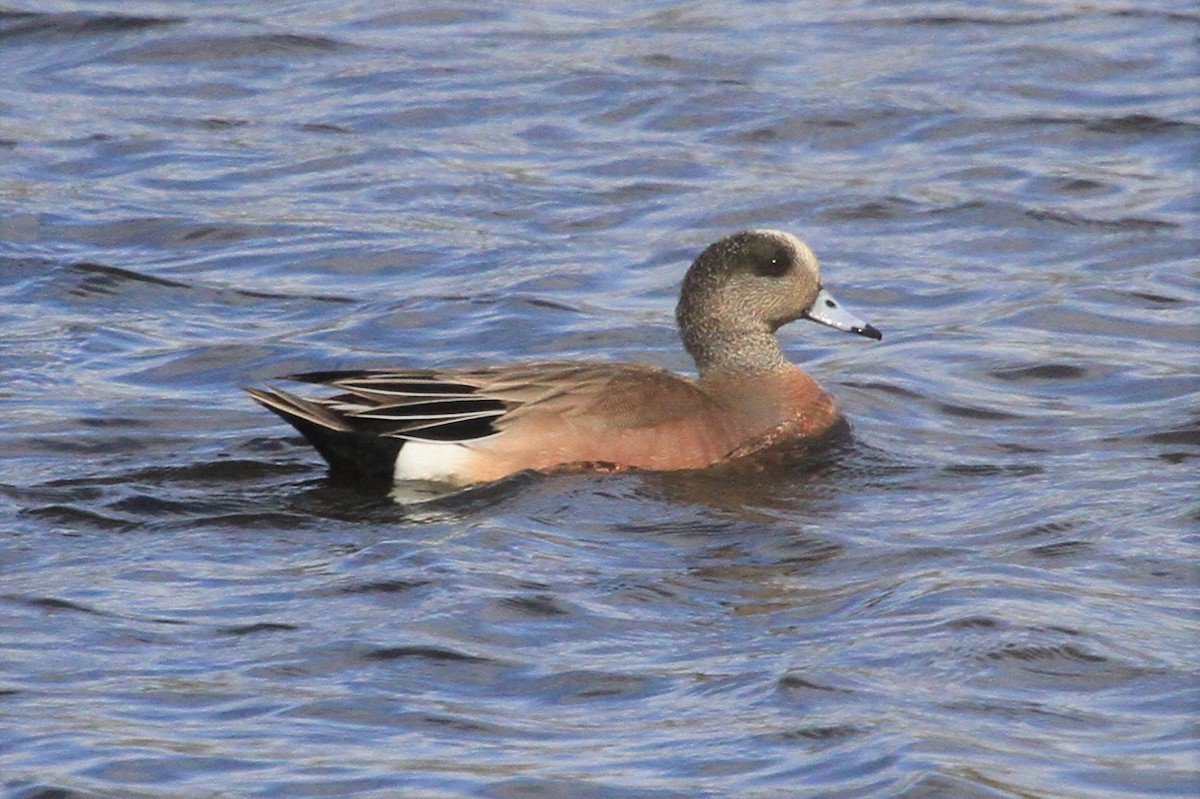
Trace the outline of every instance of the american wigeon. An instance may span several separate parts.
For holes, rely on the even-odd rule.
[[[676,317],[685,348],[695,361],[700,375],[695,379],[642,364],[574,361],[542,362],[474,369],[423,369],[324,371],[292,375],[285,379],[327,386],[341,393],[313,400],[278,389],[246,389],[253,398],[292,424],[321,453],[335,475],[400,481],[427,480],[462,485],[495,480],[523,470],[546,471],[564,467],[669,470],[700,468],[755,452],[782,440],[818,438],[841,420],[833,399],[806,373],[786,359],[774,334],[781,325],[803,318],[878,340],[882,333],[843,309],[821,285],[818,262],[808,246],[790,234],[771,230],[751,230],[731,235],[705,248],[684,277]]]

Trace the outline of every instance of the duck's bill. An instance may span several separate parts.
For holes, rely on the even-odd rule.
[[[876,340],[882,340],[882,334],[878,329],[862,320],[842,307],[827,290],[821,288],[809,309],[804,313],[804,317],[813,321],[844,331],[858,334]]]

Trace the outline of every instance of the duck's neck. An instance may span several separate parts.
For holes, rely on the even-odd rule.
[[[765,326],[738,328],[729,326],[728,320],[690,319],[690,324],[681,325],[681,333],[685,347],[696,363],[701,379],[711,375],[757,375],[787,369],[790,365],[773,331]]]

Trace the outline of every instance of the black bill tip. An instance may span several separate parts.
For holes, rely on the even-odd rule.
[[[868,324],[866,324],[860,327],[855,327],[850,331],[877,341],[882,341],[882,333],[875,326]]]

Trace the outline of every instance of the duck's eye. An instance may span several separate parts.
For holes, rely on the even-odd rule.
[[[788,254],[780,249],[774,249],[758,255],[753,264],[755,274],[764,277],[781,277],[791,269],[792,261]]]

